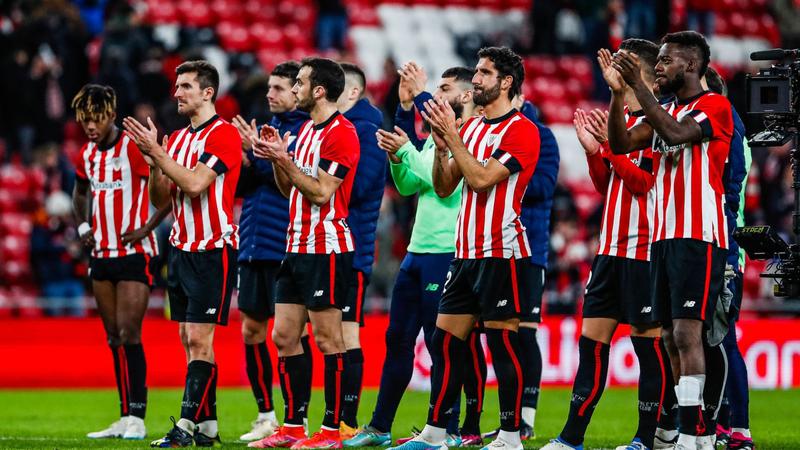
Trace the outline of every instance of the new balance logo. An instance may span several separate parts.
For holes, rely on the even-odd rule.
[[[313,297],[319,297],[323,296],[324,292],[324,290],[317,290],[316,292],[315,290]]]
[[[640,313],[650,313],[652,309],[652,307],[650,306],[646,306],[644,307],[643,307]]]
[[[697,302],[689,300],[691,301],[686,301],[683,305],[683,307],[688,308],[692,308],[697,304],[695,303]]]
[[[204,313],[211,315],[216,313],[216,308],[210,308]]]
[[[343,314],[344,313],[349,312],[350,310],[350,306],[347,306],[342,309]]]
[[[532,311],[533,314],[538,314],[540,311],[540,307],[534,307]]]
[[[429,283],[425,289],[425,291],[434,292],[438,290],[439,288],[439,284],[435,283]]]
[[[500,300],[497,304],[497,307],[501,307],[506,306],[506,305],[508,301],[505,298],[504,300]]]

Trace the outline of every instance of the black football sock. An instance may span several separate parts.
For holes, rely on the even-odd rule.
[[[129,415],[129,410],[128,393],[124,377],[128,374],[123,365],[124,361],[123,354],[124,350],[122,346],[110,345],[109,348],[112,354],[114,365],[115,380],[118,393],[120,412],[120,418]]]
[[[705,425],[705,431],[702,435],[714,435],[716,431],[716,423],[719,410],[724,393],[728,370],[727,357],[724,349],[721,344],[713,347],[705,346],[706,379],[703,392],[703,397],[705,405],[704,413]]]
[[[519,337],[521,353],[521,358],[523,370],[523,387],[522,407],[537,408],[540,389],[542,370],[542,357],[538,342],[536,337],[538,329],[526,327],[519,327]],[[535,424],[527,424],[532,426]]]
[[[643,444],[649,448],[653,448],[654,436],[665,394],[667,389],[673,390],[672,386],[666,386],[666,372],[671,369],[666,364],[661,354],[660,338],[632,336],[630,338],[640,366],[640,371],[638,389],[638,428],[635,436],[639,438]]]
[[[583,443],[586,430],[589,424],[594,410],[603,392],[606,383],[609,361],[610,345],[581,336],[579,340],[579,365],[573,387],[569,413],[567,421],[560,435],[563,440],[572,445],[579,445]]]
[[[146,362],[142,344],[127,344],[123,346],[127,370],[128,390],[129,396],[128,400],[129,404],[129,414],[143,419],[145,418],[147,402],[146,369]]]
[[[216,371],[215,366],[210,362],[199,360],[189,362],[187,369],[186,381],[181,411],[181,418],[197,423],[201,420],[203,409],[209,400],[209,396]]]
[[[340,420],[342,412],[342,408],[344,388],[344,375],[349,362],[347,360],[346,353],[337,353],[324,356],[325,368],[324,367],[325,381],[325,411],[322,424],[325,427],[338,430],[340,426]]]
[[[361,348],[347,350],[346,356],[349,360],[344,375],[344,390],[342,410],[342,419],[348,426],[358,428],[357,417],[358,408],[361,394],[364,362],[364,356]]]
[[[521,424],[521,406],[523,386],[523,379],[522,366],[520,360],[520,349],[518,333],[507,329],[495,329],[487,328],[485,332],[487,337],[487,342],[492,358],[494,368],[498,382],[498,392],[500,411],[500,430],[511,432],[519,431]]]
[[[272,371],[271,360],[266,342],[249,345],[245,343],[245,348],[246,370],[249,382],[257,404],[259,413],[265,413],[274,409],[272,391]]]
[[[211,379],[211,384],[208,392],[207,401],[204,403],[199,412],[199,416],[197,420],[197,424],[210,420],[217,420],[216,396],[218,375],[218,367],[215,363],[214,366],[213,375]]]
[[[675,390],[676,383],[671,368],[671,363],[663,339],[659,339],[660,354],[665,364],[665,383],[666,389],[663,403],[658,420],[658,428],[670,431],[677,430],[678,405]]]
[[[466,358],[466,342],[447,332],[437,327],[433,334],[431,344],[431,357],[432,363],[430,404],[427,423],[432,426],[440,428],[446,428],[450,419],[453,404],[459,397],[464,377],[464,366]]]
[[[465,365],[465,374],[463,386],[466,408],[464,422],[461,431],[461,435],[476,435],[480,434],[480,421],[483,404],[487,372],[486,359],[478,330],[473,330],[468,337],[468,352],[467,361]]]
[[[304,352],[301,356],[305,359],[307,366],[307,371],[303,375],[303,388],[299,393],[302,395],[298,398],[302,405],[300,410],[303,418],[307,418],[312,388],[313,362],[313,355],[310,340],[310,336],[309,335],[301,337],[301,343]]]
[[[307,359],[305,355],[294,355],[296,356],[282,357],[278,357],[278,369],[282,394],[284,401],[284,423],[291,425],[303,425],[309,388],[307,379],[310,375]]]

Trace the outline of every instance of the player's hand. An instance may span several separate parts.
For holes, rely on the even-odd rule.
[[[573,121],[577,137],[587,156],[591,156],[597,153],[600,148],[600,144],[586,128],[587,126],[587,114],[580,108],[575,111]]]
[[[82,244],[83,245],[88,248],[92,248],[95,246],[96,242],[94,236],[94,230],[90,230],[80,236],[80,240]]]
[[[430,100],[425,103],[425,111],[421,112],[422,117],[430,124],[432,131],[436,131],[439,135],[443,137],[450,133],[458,133],[458,127],[461,119],[456,119],[454,111],[448,102],[438,98],[438,100]]]
[[[431,135],[434,141],[436,152],[447,154],[450,151],[443,137],[437,132],[432,130]]]
[[[410,61],[404,65],[402,69],[399,72],[401,79],[407,80],[409,89],[412,96],[412,99],[424,91],[427,83],[427,75],[423,68],[413,61]]]
[[[593,136],[595,140],[601,144],[606,142],[608,138],[607,126],[608,120],[608,111],[602,111],[598,109],[593,109],[587,116],[586,130]]]
[[[233,118],[233,124],[236,128],[242,140],[242,149],[246,151],[252,148],[252,143],[248,137],[255,132],[257,128],[256,123],[254,118],[249,124],[246,121],[241,115],[238,115]]]
[[[151,156],[158,150],[163,150],[159,144],[157,138],[158,132],[157,128],[149,117],[147,119],[147,127],[138,122],[135,118],[128,116],[123,119],[123,125],[126,131],[131,134],[137,146],[144,155]]]
[[[291,133],[287,131],[282,138],[273,127],[262,127],[261,136],[250,135],[253,143],[253,152],[256,157],[268,160],[275,163],[282,163],[291,162],[292,158],[288,151],[288,144]]]
[[[376,134],[378,147],[392,155],[396,154],[398,149],[410,141],[407,135],[400,127],[396,126],[394,128],[395,132],[390,132],[385,130],[379,129]]]
[[[404,73],[402,69],[397,71],[400,78],[398,89],[398,95],[401,106],[404,110],[408,111],[413,108],[413,103],[414,95],[411,87],[411,83],[408,77],[404,76]]]
[[[621,51],[615,54],[612,65],[620,74],[628,86],[634,87],[643,82],[641,76],[639,59],[637,55]]]
[[[624,91],[625,87],[625,83],[620,73],[613,67],[613,57],[611,53],[608,49],[600,49],[598,52],[598,57],[597,59],[601,69],[603,77],[611,90],[616,93],[620,93]]]
[[[148,236],[149,233],[146,229],[146,227],[142,227],[125,233],[121,236],[121,241],[123,245],[132,245],[137,243]]]

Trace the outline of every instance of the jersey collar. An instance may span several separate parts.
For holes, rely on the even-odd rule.
[[[328,125],[341,114],[337,111],[336,111],[327,119],[323,122],[317,125],[313,126],[314,130],[318,131],[323,129]]]
[[[509,112],[502,116],[492,119],[488,119],[484,117],[483,119],[482,119],[485,124],[497,124],[502,122],[510,118],[518,112],[515,108],[512,108]]]
[[[690,97],[686,99],[677,99],[677,96],[676,99],[676,103],[679,105],[686,105],[698,99],[704,95],[710,92],[710,91],[705,90],[694,96]]]
[[[105,151],[114,148],[121,139],[123,135],[123,130],[119,129],[117,135],[113,141],[107,145],[100,145],[98,144],[97,146],[100,151]]]
[[[202,130],[203,129],[212,123],[219,118],[218,114],[214,114],[210,119],[200,125],[196,128],[192,128],[190,124],[189,128],[189,132],[191,133],[195,133]]]

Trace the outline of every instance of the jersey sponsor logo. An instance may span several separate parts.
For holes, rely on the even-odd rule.
[[[676,152],[681,152],[687,145],[684,143],[672,145],[667,145],[660,136],[656,136],[652,149],[657,152],[664,154],[668,154]]]
[[[217,310],[216,308],[210,308],[204,313],[211,315],[215,314]]]
[[[507,299],[503,299],[498,302],[496,306],[498,307],[502,307],[507,305],[508,301]]]
[[[120,180],[105,182],[101,182],[92,180],[91,184],[93,190],[119,190],[124,188],[124,181]]]
[[[696,303],[696,301],[688,300],[683,304],[683,307],[687,308],[691,308],[695,307]]]
[[[318,290],[314,292],[313,297],[322,297],[324,294],[324,290]]]
[[[428,283],[428,284],[425,289],[425,291],[434,292],[438,290],[439,288],[439,284],[435,283]]]

